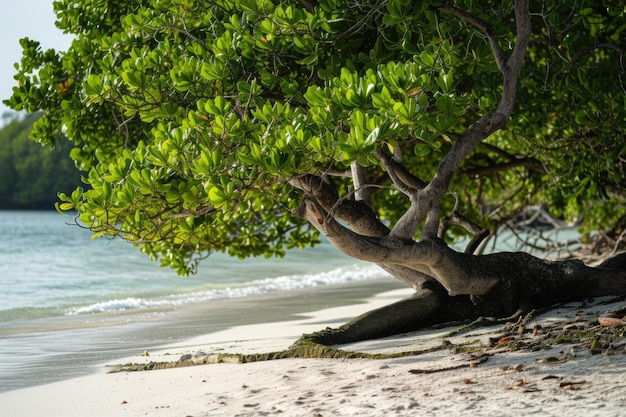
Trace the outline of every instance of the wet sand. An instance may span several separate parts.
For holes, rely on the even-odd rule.
[[[55,415],[69,417],[152,416],[173,417],[230,416],[473,416],[623,416],[626,408],[626,349],[618,336],[614,352],[596,352],[584,345],[559,344],[537,350],[511,350],[496,346],[481,353],[444,348],[418,355],[377,360],[351,359],[286,359],[242,364],[226,363],[175,368],[154,371],[109,373],[101,366],[98,373],[50,384],[0,394],[0,409],[11,416]],[[134,355],[109,361],[107,366],[130,362],[175,361],[183,355],[203,353],[257,353],[285,349],[302,334],[331,325],[406,296],[409,292],[403,289],[383,292],[368,298],[366,303],[345,304],[299,315],[296,320],[241,325],[176,342],[148,352],[149,356]],[[474,329],[447,337],[452,328],[432,329],[338,347],[350,351],[378,353],[424,350],[448,340],[455,347],[487,340],[499,335],[502,325]],[[573,321],[591,323],[605,310],[612,311],[623,307],[623,300],[612,301],[600,300],[594,304],[573,303],[537,316],[533,322],[545,328],[560,328]],[[529,340],[536,336],[532,332],[523,336]]]
[[[35,329],[20,329],[19,333],[0,334],[0,392],[44,384],[86,375],[97,372],[100,364],[180,341],[225,330],[240,325],[287,321],[297,319],[299,314],[313,311],[322,308],[360,303],[366,298],[383,291],[404,287],[391,277],[372,280],[356,281],[344,284],[321,286],[307,289],[278,292],[262,296],[227,299],[192,305],[187,305],[175,310],[132,311],[86,316],[60,317],[44,321]],[[331,325],[339,325],[350,317],[337,317]]]

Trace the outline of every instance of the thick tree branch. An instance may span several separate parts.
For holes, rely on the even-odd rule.
[[[382,164],[391,180],[396,188],[397,189],[410,198],[415,192],[416,188],[409,184],[400,177],[408,177],[405,175],[399,175],[399,172],[402,172],[406,174],[407,171],[402,164],[395,162],[381,151],[377,149],[374,153],[379,160]]]
[[[507,61],[506,65],[503,72],[503,91],[501,100],[495,113],[504,115],[507,120],[513,110],[517,89],[518,76],[522,66],[529,42],[531,31],[531,24],[529,12],[529,4],[528,0],[516,0],[514,6],[516,19],[517,39],[511,55]]]
[[[303,191],[308,198],[316,202],[325,212],[324,216],[332,216],[342,220],[349,224],[350,228],[355,232],[365,236],[380,237],[386,236],[390,231],[377,217],[371,207],[360,201],[356,201],[346,198],[339,198],[337,191],[333,182],[329,178],[324,179],[314,175],[305,175],[290,180],[291,185]]]
[[[496,131],[506,126],[514,105],[517,88],[518,77],[529,41],[531,28],[528,6],[528,0],[517,0],[514,5],[517,29],[517,41],[510,56],[503,67],[503,90],[501,99],[495,112],[483,116],[470,126],[466,132],[457,140],[443,159],[430,183],[414,197],[411,200],[411,207],[392,229],[391,234],[396,237],[407,239],[412,238],[420,224],[429,212],[437,206],[447,191],[452,177],[458,170],[460,166],[474,148],[486,138]]]
[[[438,232],[440,225],[440,210],[438,206],[435,206],[427,215],[426,220],[422,229],[422,238],[432,238],[437,237]]]
[[[436,281],[433,277],[430,276],[411,268],[395,264],[385,263],[376,264],[395,278],[405,283],[414,289],[419,290],[423,289],[426,283]]]
[[[339,198],[337,191],[333,183],[327,178],[308,174],[294,178],[289,181],[291,185],[303,191],[308,197],[312,198],[327,211],[330,211],[336,204]]]
[[[422,189],[428,184],[412,174],[400,161],[396,159],[396,154],[391,158],[380,150],[376,150],[374,154],[388,173],[394,184],[397,182],[414,190]]]
[[[301,206],[294,214],[307,220],[328,239],[331,244],[347,255],[361,260],[388,265],[397,265],[415,270],[423,277],[433,277],[446,289],[451,296],[462,294],[482,295],[489,291],[499,280],[498,276],[490,275],[473,256],[457,253],[438,239],[424,239],[420,241],[398,239],[391,235],[383,238],[376,238],[363,236],[352,231],[343,226],[332,217],[327,215],[321,206],[311,199],[305,198]]]

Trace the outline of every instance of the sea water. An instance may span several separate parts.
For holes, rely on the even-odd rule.
[[[180,277],[172,270],[160,267],[122,239],[91,239],[91,233],[75,225],[72,220],[54,212],[0,211],[0,392],[53,381],[86,373],[86,368],[102,361],[136,353],[137,349],[166,343],[181,337],[189,337],[233,324],[219,315],[195,320],[193,325],[182,325],[175,320],[176,314],[196,306],[216,305],[225,300],[246,300],[269,294],[288,294],[297,290],[323,288],[329,285],[356,282],[367,283],[387,276],[380,268],[346,257],[326,243],[312,249],[288,251],[286,258],[276,259],[256,258],[240,260],[221,254],[212,255],[201,263],[198,273],[189,277]]]
[[[75,225],[71,219],[54,212],[0,211],[0,392],[60,380],[93,372],[96,365],[124,357],[135,356],[144,350],[237,325],[291,319],[294,314],[354,302],[377,292],[403,286],[377,267],[345,256],[325,242],[312,249],[289,251],[283,259],[256,258],[240,260],[221,254],[212,255],[201,263],[198,273],[189,277],[179,277],[170,269],[160,267],[122,239],[91,239],[91,233]],[[499,250],[520,250],[519,246],[502,238],[497,245]]]

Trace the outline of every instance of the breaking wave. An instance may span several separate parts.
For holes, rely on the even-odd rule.
[[[375,265],[350,269],[338,268],[330,271],[313,274],[282,276],[251,281],[238,286],[211,289],[177,294],[153,298],[130,297],[110,300],[79,307],[74,307],[66,310],[66,315],[73,315],[116,312],[129,310],[171,307],[223,299],[248,297],[262,295],[276,292],[310,288],[325,285],[337,284],[378,278],[388,275]]]

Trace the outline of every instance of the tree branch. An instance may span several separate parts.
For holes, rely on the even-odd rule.
[[[411,207],[400,220],[392,230],[391,234],[400,238],[411,238],[421,222],[432,209],[437,206],[447,191],[452,177],[473,149],[486,138],[496,131],[506,126],[514,105],[517,88],[517,80],[529,41],[531,27],[528,6],[528,0],[517,0],[515,4],[515,10],[517,30],[517,41],[503,71],[503,90],[501,99],[495,112],[483,116],[473,123],[455,143],[443,159],[430,183],[411,200]]]
[[[473,254],[485,238],[490,235],[490,230],[481,227],[472,221],[468,219],[459,213],[460,207],[460,201],[459,197],[456,193],[452,193],[455,198],[455,204],[451,214],[444,219],[441,223],[438,232],[437,237],[443,240],[446,232],[451,226],[455,225],[463,228],[474,236],[465,249],[464,253],[469,254]]]
[[[507,61],[503,74],[504,78],[503,83],[503,90],[502,97],[496,112],[503,115],[508,119],[513,109],[516,95],[518,76],[524,60],[530,37],[531,31],[531,24],[529,12],[529,4],[528,0],[516,0],[514,6],[516,19],[517,39],[511,55]]]
[[[479,167],[466,170],[463,172],[471,178],[476,178],[482,176],[491,175],[500,172],[519,167],[523,167],[527,168],[531,171],[542,173],[546,172],[545,168],[541,162],[533,158],[522,158],[511,160],[510,162],[499,164],[494,164],[484,167]]]
[[[410,198],[414,194],[417,188],[412,186],[417,184],[407,184],[407,182],[412,183],[410,179],[412,175],[407,176],[408,170],[401,164],[394,161],[386,155],[381,150],[377,150],[373,152],[386,170],[389,177],[397,189]],[[403,175],[398,175],[401,171]],[[404,181],[408,179],[410,181]]]
[[[590,46],[576,53],[571,59],[572,64],[576,62],[581,56],[592,51],[596,49],[609,49],[618,52],[620,55],[624,55],[625,49],[616,45],[608,43],[601,43],[594,45]]]
[[[354,187],[355,200],[362,202],[369,207],[371,207],[371,192],[367,185],[366,173],[365,169],[358,161],[354,161],[351,165],[351,170]]]
[[[394,183],[395,184],[394,178],[390,176],[395,175],[395,180],[414,190],[423,189],[428,184],[412,174],[401,162],[396,159],[396,155],[390,158],[385,153],[380,150],[376,150],[374,154],[384,167],[387,172]]]
[[[424,283],[436,281],[434,278],[430,276],[411,268],[406,267],[395,264],[383,263],[379,263],[378,266],[390,274],[395,278],[405,283],[414,289],[419,290],[424,288]]]
[[[438,8],[441,12],[450,14],[463,19],[482,31],[486,36],[494,55],[495,60],[501,72],[504,72],[506,63],[506,55],[500,46],[492,26],[488,23],[477,17],[454,6],[448,5],[443,5]]]
[[[381,238],[363,236],[348,229],[336,221],[333,217],[327,216],[323,209],[313,200],[306,198],[298,210],[293,213],[308,221],[329,240],[332,245],[345,254],[354,258],[388,266],[395,265],[412,269],[418,272],[420,277],[433,277],[446,289],[451,296],[462,294],[482,295],[487,292],[499,281],[499,277],[485,274],[485,269],[480,267],[480,263],[470,255],[461,254],[451,249],[438,239],[424,239],[420,241],[398,239],[391,235]]]
[[[325,180],[320,177],[308,174],[300,177],[294,178],[289,181],[291,185],[303,191],[307,197],[319,205],[324,212],[324,217],[335,217],[348,223],[352,231],[366,236],[377,237],[381,237],[385,236],[389,233],[389,229],[378,219],[371,207],[361,201],[357,201],[346,198],[339,198],[334,183],[328,179]]]

